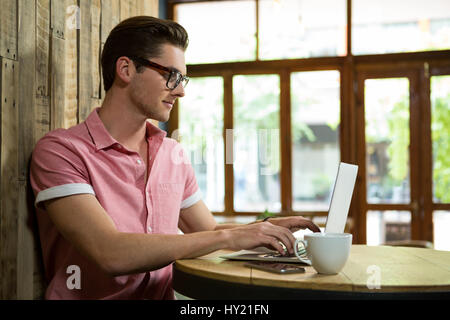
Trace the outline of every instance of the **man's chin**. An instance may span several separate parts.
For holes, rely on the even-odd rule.
[[[170,113],[166,113],[168,114],[160,114],[152,115],[150,118],[153,120],[160,122],[166,122],[168,121],[170,117]]]

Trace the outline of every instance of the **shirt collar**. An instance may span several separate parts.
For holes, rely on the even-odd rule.
[[[87,118],[85,122],[89,132],[95,145],[97,150],[104,149],[118,143],[110,134],[105,127],[98,114],[99,107],[94,109]],[[150,121],[146,121],[146,137],[148,141],[151,138],[157,138],[162,140],[166,137],[167,133],[163,130],[154,125]]]

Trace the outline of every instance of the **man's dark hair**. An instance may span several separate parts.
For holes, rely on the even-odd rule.
[[[158,57],[161,53],[161,48],[163,44],[171,44],[180,48],[185,51],[188,44],[188,35],[186,31],[182,26],[175,22],[170,20],[164,20],[149,16],[135,16],[122,21],[110,32],[103,49],[101,58],[102,70],[105,91],[109,90],[114,82],[116,61],[120,57],[125,56],[129,57],[134,56],[146,58]],[[138,72],[142,66],[135,62]]]

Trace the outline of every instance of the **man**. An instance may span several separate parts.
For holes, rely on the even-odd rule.
[[[164,137],[166,133],[146,120],[167,121],[176,98],[184,97],[187,81],[184,54],[188,41],[187,32],[175,22],[142,16],[127,19],[114,28],[106,41],[102,55],[103,75],[106,95],[101,107],[94,110],[83,123],[69,129],[58,129],[49,133],[39,141],[33,153],[31,168],[31,183],[36,196],[37,214],[46,274],[49,284],[46,293],[46,299],[173,299],[171,264],[176,259],[197,257],[219,249],[229,248],[238,250],[267,246],[284,253],[283,243],[289,253],[293,253],[294,238],[291,231],[302,228],[320,231],[311,221],[300,217],[273,218],[269,221],[244,225],[217,225],[212,215],[203,202],[190,164],[179,159],[185,157],[176,141]],[[185,233],[179,235],[178,228]]]

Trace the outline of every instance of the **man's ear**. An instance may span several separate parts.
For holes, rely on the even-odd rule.
[[[123,57],[118,58],[116,62],[116,78],[119,82],[123,84],[127,84],[130,83],[132,77],[136,71],[135,67],[132,61],[127,57],[123,56]]]

